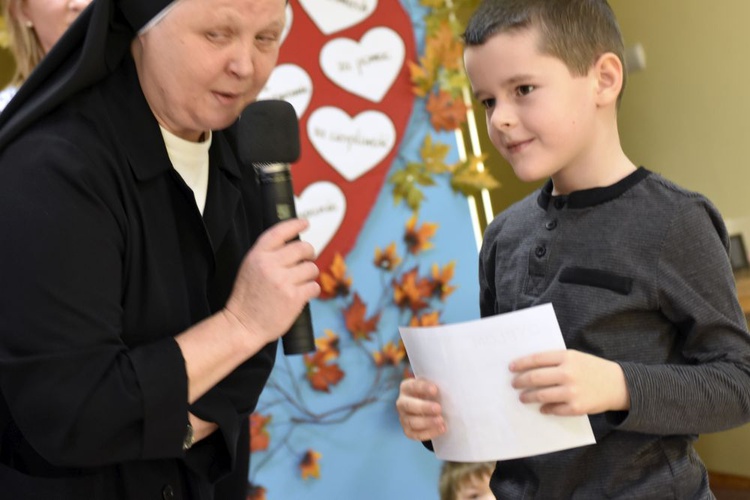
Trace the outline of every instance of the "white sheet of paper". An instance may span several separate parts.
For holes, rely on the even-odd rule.
[[[519,401],[519,391],[511,386],[512,374],[508,368],[511,361],[536,352],[566,349],[552,304],[545,304],[526,309],[473,321],[433,327],[403,327],[399,328],[415,376],[435,382],[439,389],[448,432],[432,440],[436,456],[444,460],[467,462],[505,460],[547,453],[596,443],[587,416],[564,417],[539,413],[540,404],[525,404]]]

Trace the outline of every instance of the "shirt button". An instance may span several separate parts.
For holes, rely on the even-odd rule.
[[[535,255],[540,258],[544,256],[546,253],[546,247],[542,245],[540,245],[535,248]]]
[[[557,226],[557,220],[551,220],[547,222],[546,221],[545,228],[548,230],[554,230]]]
[[[162,495],[163,499],[166,500],[173,500],[175,495],[174,496],[174,491],[171,485],[167,485],[163,488]]]
[[[559,198],[557,199],[555,199],[554,204],[555,208],[559,209],[558,210],[563,208],[564,207],[566,202],[565,199]]]

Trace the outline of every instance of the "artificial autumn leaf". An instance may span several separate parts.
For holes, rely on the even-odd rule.
[[[449,282],[453,279],[454,275],[455,261],[451,261],[441,270],[437,264],[433,264],[432,269],[432,279],[433,295],[438,297],[442,302],[457,288],[454,286],[450,286]]]
[[[351,334],[354,340],[369,340],[372,332],[376,330],[380,317],[380,313],[376,314],[365,321],[367,307],[355,291],[352,302],[348,308],[344,310],[344,316],[347,329]]]
[[[327,353],[321,351],[317,351],[312,355],[304,354],[303,359],[306,369],[306,376],[313,389],[322,392],[330,392],[330,387],[339,383],[344,376],[344,373],[337,364],[326,364]]]
[[[397,366],[404,359],[406,352],[402,341],[399,341],[398,346],[389,341],[380,352],[374,352],[373,357],[377,367],[388,365]]]
[[[439,315],[439,311],[433,311],[424,314],[420,316],[416,315],[411,318],[410,325],[412,327],[421,327],[436,326],[440,325]]]
[[[299,465],[302,479],[306,479],[310,477],[320,478],[320,466],[319,461],[322,456],[320,453],[312,450],[308,450],[303,457]]]
[[[463,49],[463,45],[451,26],[447,21],[443,21],[435,32],[431,33],[425,43],[425,54],[439,62],[439,66],[448,70],[455,70],[461,68]]]
[[[466,162],[459,164],[455,166],[451,180],[451,186],[454,191],[460,192],[466,196],[474,195],[486,189],[488,190],[497,188],[501,185],[491,174],[488,169],[484,168],[483,162],[486,158],[486,155],[471,155]]]
[[[430,113],[430,120],[433,127],[436,130],[452,131],[460,127],[467,119],[467,114],[468,108],[460,96],[454,96],[450,93],[442,90],[430,94],[426,106],[427,111]]]
[[[396,172],[389,177],[388,182],[394,186],[393,191],[394,205],[398,205],[402,201],[406,201],[407,205],[414,211],[417,211],[424,197],[423,193],[417,186],[417,184],[430,185],[435,184],[430,175],[424,173],[424,165],[416,163],[408,163],[405,168]]]
[[[325,337],[319,337],[315,339],[316,350],[323,356],[324,362],[329,362],[338,358],[340,354],[339,343],[339,338],[333,331],[326,329],[324,332]]]
[[[428,249],[432,248],[433,244],[429,240],[436,232],[439,225],[435,223],[424,223],[420,228],[416,229],[416,215],[413,215],[406,224],[406,230],[403,238],[409,252],[410,253],[415,255]]]
[[[465,73],[460,69],[458,70],[445,70],[440,72],[436,81],[438,88],[455,97],[459,97],[463,98],[464,93],[464,89],[468,89],[470,85]]]
[[[412,89],[412,93],[421,98],[425,97],[433,87],[437,78],[437,68],[428,60],[424,58],[420,58],[420,65],[412,61],[407,61],[408,68],[410,72],[410,80],[413,84]]]
[[[429,280],[425,279],[419,279],[417,275],[417,269],[416,267],[403,275],[400,282],[393,281],[392,285],[394,290],[394,302],[399,308],[403,309],[408,307],[415,313],[420,310],[426,308],[428,305],[427,299],[430,297],[432,290]]]
[[[319,278],[321,289],[321,293],[318,298],[322,300],[332,299],[338,296],[345,296],[349,295],[350,289],[352,282],[352,278],[346,275],[347,267],[343,257],[338,253],[336,253],[328,270],[321,273]]]
[[[270,435],[267,429],[267,425],[272,421],[272,415],[263,416],[257,412],[250,415],[250,452],[262,451],[267,450],[270,443]]]
[[[378,247],[375,248],[375,253],[374,263],[377,268],[388,271],[392,271],[400,264],[401,260],[396,251],[396,245],[394,241],[383,251]]]
[[[266,489],[261,486],[252,484],[248,484],[246,500],[266,500]]]
[[[433,143],[432,136],[427,134],[420,149],[420,154],[425,170],[430,173],[435,174],[442,174],[450,171],[452,169],[445,162],[447,156],[451,150],[451,146],[447,144],[437,142]]]

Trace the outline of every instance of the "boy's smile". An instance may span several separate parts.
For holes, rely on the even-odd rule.
[[[467,47],[464,55],[466,68],[475,96],[485,107],[488,133],[493,144],[512,166],[517,177],[524,181],[535,181],[550,177],[564,185],[564,179],[575,173],[578,179],[590,171],[594,161],[602,162],[597,145],[603,143],[599,140],[596,93],[598,84],[593,70],[582,76],[573,75],[561,59],[540,52],[537,28],[528,28],[494,35],[481,45]]]

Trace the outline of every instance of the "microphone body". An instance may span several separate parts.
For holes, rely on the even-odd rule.
[[[250,104],[243,111],[237,124],[236,133],[236,143],[239,161],[244,166],[252,166],[256,173],[259,182],[262,202],[264,227],[268,228],[281,221],[296,217],[290,167],[300,156],[299,126],[296,112],[291,104],[282,100],[262,100]],[[283,352],[287,355],[307,353],[316,350],[309,302],[287,333],[282,338]]]
[[[255,163],[254,167],[260,183],[264,225],[269,227],[281,221],[296,217],[296,213],[290,166],[288,163]],[[309,303],[304,306],[302,311],[288,331],[282,338],[282,343],[285,355],[290,355],[307,353],[315,350],[315,343]]]

